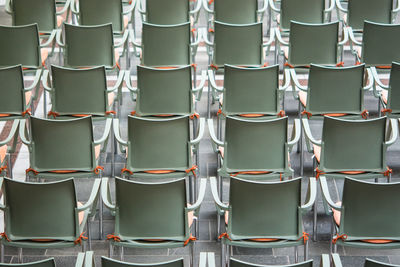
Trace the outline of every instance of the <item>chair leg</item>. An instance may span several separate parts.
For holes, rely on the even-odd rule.
[[[120,260],[123,261],[124,259],[124,247],[122,246],[120,246]]]
[[[334,221],[335,220],[331,219],[331,231],[330,246],[330,251],[331,255],[333,251],[333,242],[332,242],[334,235]]]
[[[4,246],[1,242],[0,248],[1,252],[0,250],[1,255],[0,258],[1,263],[4,263],[4,255],[5,251]]]
[[[306,240],[304,246],[304,261],[308,260],[308,247],[309,243],[308,245],[308,240]]]
[[[298,263],[298,246],[296,246],[295,245],[294,250],[295,263]]]
[[[102,197],[100,193],[99,200],[99,239],[102,240],[103,236],[103,206]]]
[[[111,241],[109,242],[109,246],[108,257],[111,258],[112,258],[113,254],[113,246]]]
[[[222,243],[221,246],[221,267],[225,267],[225,244]]]
[[[23,263],[23,249],[22,248],[18,248],[18,263]]]
[[[7,172],[10,178],[13,178],[12,168],[11,161],[11,154],[9,154],[8,157],[7,170],[8,168]]]
[[[195,249],[194,251],[195,247],[195,242],[191,242],[190,247],[189,258],[190,256],[190,267],[194,267],[194,257]]]
[[[92,250],[92,245],[91,234],[90,219],[88,218],[87,224],[86,228],[87,227],[88,243],[89,250]]]

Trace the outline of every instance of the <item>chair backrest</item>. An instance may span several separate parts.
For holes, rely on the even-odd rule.
[[[400,113],[400,64],[393,61],[390,76],[387,104],[387,108],[392,110],[391,114]]]
[[[185,241],[189,236],[189,227],[186,207],[187,203],[185,178],[173,181],[158,183],[142,183],[117,178],[115,179],[116,205],[117,209],[116,213],[115,230],[116,235],[120,236],[122,240],[134,240],[161,239],[179,241]]]
[[[263,265],[245,262],[231,257],[230,260],[230,266],[233,267],[271,267],[271,265]],[[313,260],[310,260],[306,261],[293,264],[285,265],[273,265],[276,267],[313,267]]]
[[[393,5],[393,0],[383,0],[379,1],[371,0],[352,0],[348,2],[348,13],[347,24],[355,30],[362,30],[364,25],[365,20],[374,22],[379,23],[390,24],[392,19],[392,14],[391,16]]]
[[[59,170],[88,171],[93,171],[95,167],[95,157],[93,141],[93,136],[92,121],[91,117],[87,117],[75,119],[63,120],[54,120],[40,119],[32,116],[30,121],[31,127],[30,133],[32,140],[30,155],[30,164],[32,168],[39,172]]]
[[[400,183],[379,183],[369,182],[346,178],[344,182],[342,203],[341,220],[339,230],[340,234],[344,233],[348,235],[347,241],[369,239],[385,239],[400,240],[400,229],[398,226],[400,222],[400,213],[397,208],[400,202]]]
[[[102,256],[101,259],[101,267],[123,267],[127,266],[134,267],[184,267],[184,262],[182,258],[180,259],[170,261],[166,262],[154,263],[134,263],[124,262],[109,258]]]
[[[138,91],[136,105],[136,111],[138,115],[189,115],[193,113],[192,81],[191,70],[191,65],[175,68],[161,69],[137,66]]]
[[[305,0],[301,1],[293,0],[282,0],[280,10],[280,25],[281,29],[285,30],[289,30],[291,21],[295,21],[305,23],[312,23],[319,24],[324,23],[324,18],[325,0]]]
[[[299,209],[301,205],[301,178],[294,179],[281,182],[259,182],[237,179],[239,178],[230,178],[229,206],[228,233],[232,240],[259,238],[275,238],[282,239],[297,240],[302,233],[301,217]]]
[[[30,24],[32,25],[16,26],[0,26],[0,40],[2,40],[0,43],[0,67],[12,66],[20,64],[24,67],[31,68],[42,68],[39,37],[37,24]]]
[[[56,5],[55,1],[51,0],[12,0],[12,24],[15,26],[20,26],[30,24],[37,23],[39,31],[49,33],[53,30],[57,28],[56,11]]]
[[[320,169],[327,172],[348,171],[362,171],[381,172],[386,170],[386,163],[385,156],[386,152],[385,137],[386,117],[367,120],[348,120],[330,117],[324,117],[324,121],[322,133],[322,144]]]
[[[257,22],[257,13],[258,5],[257,0],[214,0],[214,11],[215,15],[214,19],[221,22],[235,24],[249,24]]]
[[[366,258],[364,265],[364,267],[398,267],[399,265],[390,264]]]
[[[156,25],[147,23],[143,23],[142,44],[142,64],[146,66],[175,66],[190,65],[191,61],[190,34],[191,36],[190,26],[190,22],[174,25]]]
[[[145,0],[146,4],[146,22],[148,23],[162,25],[168,25],[181,24],[190,21],[189,15],[190,9],[190,2],[185,0]]]
[[[379,66],[383,65],[388,66],[394,61],[399,62],[400,60],[400,52],[396,44],[400,41],[400,24],[381,24],[369,22],[365,21],[364,26],[362,48],[362,61],[368,66]]]
[[[17,267],[21,266],[26,267],[56,267],[55,263],[54,258],[50,258],[44,260],[27,263],[23,263],[19,264],[15,263],[10,264],[6,263],[0,263],[0,267],[10,267],[14,266]]]
[[[236,25],[238,24],[229,24],[215,21],[214,46],[213,64],[222,67],[226,64],[252,66],[261,66],[264,62],[264,57],[262,45],[263,43],[263,36],[262,23],[246,24]]]
[[[224,91],[222,108],[225,115],[250,114],[256,114],[277,115],[280,109],[279,92],[279,66],[275,65],[270,67],[256,68],[247,68],[228,65],[225,65],[224,70]]]
[[[22,182],[4,178],[3,186],[5,197],[5,232],[11,241],[21,240],[46,239],[70,241],[74,241],[79,234],[78,212],[76,211],[77,203],[75,192],[75,187],[73,179],[66,180],[48,183],[34,183]]]
[[[82,25],[98,25],[103,24],[112,23],[113,31],[120,33],[124,31],[123,14],[122,16],[123,9],[122,4],[122,0],[79,0],[79,23]]]
[[[169,170],[184,171],[191,167],[190,153],[189,148],[190,135],[189,124],[189,116],[165,118],[149,118],[128,116],[128,147],[127,168],[133,171],[160,170]]]
[[[311,63],[318,64],[334,65],[337,64],[338,52],[338,41],[339,23],[335,22],[323,24],[310,24],[295,22],[292,21],[290,25],[290,39],[289,50],[288,63],[294,66],[299,65],[310,65]]]
[[[108,105],[106,71],[104,66],[88,69],[73,69],[53,66],[51,67],[52,77],[52,89],[54,90],[52,94],[52,110],[60,115],[71,115],[80,114],[104,116]]]
[[[21,65],[9,67],[4,68],[0,68],[0,95],[2,96],[0,99],[0,114],[21,115],[21,113],[25,111],[25,107],[24,86],[24,82],[22,70]]]
[[[230,117],[226,117],[226,121],[225,138],[224,165],[228,172],[253,171],[274,171],[283,172],[288,166],[287,160],[288,154],[287,145],[287,135],[288,119],[287,117],[275,119],[254,120]]]
[[[364,109],[363,99],[364,91],[363,87],[364,81],[364,65],[360,65],[348,67],[329,67],[314,65],[312,64],[310,69],[309,76],[306,111],[307,111],[314,115],[337,113],[354,114],[360,114]]]
[[[112,23],[102,25],[90,26],[78,26],[64,23],[65,37],[65,47],[64,58],[65,66],[74,67],[90,67],[103,65],[107,67],[113,67],[115,63],[115,60]]]

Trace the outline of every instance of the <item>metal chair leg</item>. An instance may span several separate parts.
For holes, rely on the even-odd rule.
[[[298,246],[295,246],[294,248],[295,262],[296,263],[298,263]]]
[[[22,248],[18,248],[18,263],[23,263],[23,249]]]

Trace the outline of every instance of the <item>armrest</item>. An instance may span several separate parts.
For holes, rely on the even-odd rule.
[[[72,0],[71,5],[70,3],[71,11],[72,13],[76,15],[79,15],[78,4],[78,0]]]
[[[137,93],[137,88],[134,88],[131,84],[130,72],[128,69],[125,73],[125,82],[126,86],[128,89],[129,90],[134,93]]]
[[[113,119],[113,129],[114,135],[117,141],[122,145],[127,146],[128,144],[128,142],[123,140],[120,135],[119,122],[119,120],[117,119]]]
[[[111,203],[111,200],[109,192],[109,178],[102,178],[101,185],[101,195],[104,205],[109,209],[113,211],[116,210],[116,206]]]
[[[213,119],[209,119],[207,120],[208,124],[208,127],[211,138],[214,143],[219,146],[223,146],[225,144],[222,141],[218,140],[218,139],[215,134],[213,122]]]
[[[270,32],[270,37],[268,41],[269,42],[263,43],[263,47],[270,46],[275,40],[275,36],[273,28]]]
[[[208,252],[207,254],[208,258],[207,256],[208,260],[208,267],[213,267],[217,266],[215,264],[215,257],[214,252]]]
[[[187,208],[188,211],[198,211],[201,205],[205,195],[207,183],[207,179],[206,178],[202,178],[201,180],[200,178],[200,182],[199,193],[198,198],[194,204]]]
[[[349,11],[347,9],[343,8],[340,2],[340,0],[335,0],[336,6],[340,11],[347,13]]]
[[[65,44],[61,41],[62,33],[60,29],[58,29],[56,35],[56,40],[57,44],[61,47],[65,47]]]
[[[78,252],[76,263],[75,262],[75,267],[84,267],[85,256],[86,253],[82,252],[80,252],[79,254]],[[86,264],[85,266],[86,267]]]
[[[132,29],[130,29],[129,32],[129,38],[132,43],[135,47],[137,47],[141,48],[141,44],[140,44],[135,41],[135,37],[134,33]]]
[[[137,7],[138,12],[142,15],[145,15],[146,13],[146,12],[142,7],[142,2],[139,0],[139,4],[138,2]]]
[[[45,69],[43,73],[42,80],[42,84],[45,90],[51,92],[52,90],[52,89],[49,85],[48,83],[49,79],[49,70]]]
[[[389,89],[389,85],[384,85],[381,81],[375,67],[371,67],[366,71],[370,70],[372,74],[374,80],[378,85],[380,87],[384,89]]]
[[[85,254],[84,263],[84,267],[93,267],[95,266],[94,257],[94,252],[92,251],[86,251]],[[79,255],[78,256],[79,258]]]
[[[220,86],[217,86],[215,79],[214,72],[212,70],[208,70],[208,80],[211,86],[211,87],[220,92],[223,92],[224,88]]]
[[[107,118],[106,121],[105,129],[103,135],[99,140],[95,140],[94,143],[96,145],[102,144],[106,141],[109,136],[111,130],[112,122],[112,118]]]
[[[367,75],[368,79],[367,83],[363,88],[364,90],[368,90],[372,88],[374,81],[374,79],[371,71],[368,67],[366,70],[367,70]]]
[[[33,83],[31,85],[24,89],[24,91],[30,91],[34,89],[37,85],[40,80],[42,72],[42,69],[38,69],[37,71],[36,69],[36,72]]]
[[[299,81],[297,77],[297,75],[294,69],[289,69],[289,71],[291,79],[296,87],[303,91],[307,91],[308,86],[302,86]]]
[[[123,15],[126,15],[132,13],[132,11],[133,11],[135,7],[137,2],[135,1],[137,0],[132,0],[130,4],[127,9],[122,12]]]
[[[330,256],[327,254],[322,254],[321,257],[320,267],[331,267],[330,262]],[[340,266],[335,266],[338,267]]]
[[[283,86],[279,86],[279,90],[283,90],[284,91],[290,86],[291,76],[289,70],[290,69],[285,68],[284,71],[284,80],[285,82]]]
[[[390,119],[391,131],[391,136],[389,140],[384,143],[388,146],[392,145],[397,139],[398,137],[398,126],[397,119]]]
[[[215,204],[222,210],[227,210],[229,209],[228,205],[223,204],[221,200],[219,198],[218,193],[217,182],[215,177],[210,177],[210,180],[211,190]]]
[[[40,44],[40,48],[43,48],[49,46],[54,40],[56,36],[58,30],[52,30],[52,31],[46,42],[42,44]]]
[[[15,119],[13,122],[11,129],[8,136],[5,140],[1,141],[0,142],[0,146],[2,146],[10,142],[14,137],[17,131],[18,127],[20,123],[18,119]]]
[[[197,4],[195,8],[194,9],[189,11],[189,14],[193,15],[197,14],[200,10],[202,5],[202,1],[201,0],[197,0]]]
[[[207,267],[207,257],[208,253],[206,252],[200,252],[199,265],[199,267]],[[197,0],[199,1],[201,0]]]
[[[274,11],[278,13],[280,13],[280,9],[277,8],[274,3],[273,0],[269,0],[269,5],[272,11]]]
[[[294,119],[294,122],[292,134],[291,138],[292,140],[288,142],[288,146],[291,147],[297,143],[300,139],[301,131],[301,124],[299,119]]]
[[[194,145],[198,144],[203,137],[205,129],[205,120],[204,118],[200,118],[199,125],[200,123],[198,134],[196,138],[190,142],[192,144],[190,145]]]
[[[112,92],[116,90],[121,87],[125,73],[124,71],[120,71],[118,75],[117,81],[116,82],[113,87],[112,87],[108,89],[107,88],[107,92]]]
[[[330,0],[330,5],[327,10],[326,8],[324,11],[326,13],[332,12],[335,6],[335,0]]]
[[[12,15],[13,11],[11,5],[11,0],[6,0],[5,5],[5,12],[11,15]]]
[[[199,86],[196,87],[192,89],[192,92],[196,92],[201,90],[204,86],[207,78],[207,71],[203,70],[201,74],[201,78]]]
[[[275,28],[275,34],[277,39],[280,44],[287,46],[289,45],[289,43],[283,40],[279,30],[278,28]]]
[[[190,43],[191,48],[192,47],[197,47],[199,44],[202,38],[201,39],[202,35],[200,32],[200,35],[198,29],[196,32],[195,30],[196,36],[195,41],[192,43]]]
[[[342,265],[339,255],[340,254],[334,253],[332,254],[331,255],[332,259],[333,267],[342,267]],[[329,265],[326,266],[329,267]]]
[[[2,176],[0,179],[0,189],[2,192],[3,187],[2,187],[4,179]],[[6,208],[5,205],[4,205],[0,203],[0,210],[4,210]]]
[[[331,198],[330,195],[326,179],[323,175],[322,177],[319,178],[323,197],[326,201],[330,207],[335,208],[333,209],[341,211],[341,206],[336,205]]]
[[[61,15],[67,11],[71,4],[71,0],[67,0],[64,5],[62,9],[60,11],[56,11],[56,15]]]
[[[208,38],[207,34],[207,30],[206,28],[203,32],[202,30],[203,39],[206,45],[209,46],[213,46],[213,44]]]
[[[115,48],[123,46],[127,42],[129,35],[129,31],[126,30],[123,35],[122,40],[118,43],[114,45]]]
[[[351,27],[348,27],[346,31],[347,31],[349,38],[350,36],[350,41],[355,44],[361,46],[362,44],[362,42],[357,41],[354,35],[353,31]],[[340,0],[336,0],[338,1]]]
[[[312,177],[309,180],[308,196],[309,196],[307,203],[303,204],[301,207],[302,211],[306,211],[310,210],[314,203],[316,199],[317,191],[317,186],[316,179]]]
[[[25,134],[26,126],[25,127],[26,123],[26,119],[21,119],[20,122],[19,132],[19,136],[21,140],[24,144],[29,146],[31,143],[31,141],[28,141]]]
[[[202,1],[203,7],[206,12],[209,13],[213,14],[215,12],[208,7],[208,3],[207,0],[199,0],[197,1]]]
[[[305,134],[306,138],[314,144],[320,146],[322,145],[322,142],[315,139],[314,138],[312,135],[310,127],[308,121],[308,119],[304,118],[302,120],[303,127]]]
[[[343,37],[342,42],[341,40],[338,44],[341,46],[345,45],[348,41],[349,40],[349,36],[347,28],[343,27]]]
[[[90,196],[88,200],[83,206],[79,207],[77,207],[77,211],[80,212],[80,211],[84,211],[92,207],[96,199],[98,199],[100,190],[101,181],[102,180],[98,178],[96,179],[95,179],[94,183]]]
[[[265,13],[266,9],[267,11],[268,5],[268,0],[264,0],[263,3],[263,7],[260,9],[256,11],[258,12],[256,13],[261,14]]]

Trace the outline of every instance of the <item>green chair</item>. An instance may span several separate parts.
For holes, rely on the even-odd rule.
[[[58,30],[56,38],[58,45],[64,50],[64,67],[80,68],[95,67],[104,65],[107,70],[120,70],[119,59],[119,54],[115,49],[119,47],[126,46],[129,33],[126,30],[120,43],[114,45],[113,30],[112,23],[92,26],[80,26],[64,23],[65,40],[62,40],[62,32]]]
[[[204,197],[207,183],[207,179],[201,179],[199,196],[196,202],[190,205],[187,199],[187,186],[185,178],[167,182],[154,182],[150,183],[136,182],[118,178],[115,178],[115,204],[112,204],[109,186],[109,182],[107,178],[103,178],[101,188],[103,201],[106,207],[110,209],[115,216],[115,226],[114,233],[108,236],[110,247],[110,258],[112,252],[113,246],[141,248],[173,248],[184,247],[191,242],[190,265],[193,266],[193,253],[194,245],[192,241],[197,240],[191,233],[191,227],[194,217],[198,216],[200,207]],[[123,251],[121,251],[121,260],[123,260]]]
[[[0,205],[0,209],[4,212],[5,231],[2,235],[1,244],[3,251],[3,246],[19,247],[20,263],[22,260],[22,248],[40,248],[45,249],[73,247],[77,245],[82,245],[82,241],[90,238],[90,223],[87,223],[88,218],[95,216],[97,201],[99,196],[101,179],[95,179],[88,201],[85,204],[77,203],[75,184],[73,179],[47,183],[35,183],[21,182],[2,177],[1,182],[2,193],[4,196],[4,204]],[[86,233],[88,237],[83,236]],[[2,263],[4,254],[2,254]]]
[[[56,263],[53,257],[50,258],[33,262],[25,263],[14,264],[14,263],[10,264],[4,263],[0,263],[0,267],[26,267],[57,267]],[[78,253],[76,262],[75,267],[84,267],[85,253],[81,252],[82,253]]]
[[[112,109],[116,100],[116,93],[122,94],[122,84],[124,76],[124,72],[120,71],[115,85],[110,88],[107,87],[106,72],[106,68],[102,66],[86,69],[74,69],[55,66],[51,65],[51,85],[48,84],[49,78],[49,71],[45,70],[43,77],[44,84],[44,89],[50,94],[52,107],[50,112],[47,115],[54,118],[60,117],[71,117],[77,116],[92,115],[94,119],[103,119],[106,117],[112,117],[117,113]],[[47,109],[46,99],[44,97],[44,113],[47,114],[46,107]]]
[[[206,78],[206,72],[202,71],[202,79],[199,85],[195,87],[192,78],[192,68],[190,65],[176,68],[154,68],[137,65],[137,88],[131,86],[130,71],[126,71],[125,78],[127,86],[131,93],[132,100],[136,101],[135,112],[136,116],[154,116],[191,115],[195,113],[195,106],[196,102],[200,101]]]
[[[302,216],[312,207],[316,197],[316,182],[315,178],[310,178],[306,204],[301,205],[301,189],[302,179],[298,178],[281,182],[264,182],[243,180],[238,178],[233,177],[230,179],[229,196],[229,204],[222,203],[218,195],[217,182],[216,177],[211,177],[210,180],[212,194],[216,205],[218,218],[224,214],[226,226],[226,232],[220,235],[222,248],[221,266],[225,266],[225,261],[229,259],[229,247],[233,246],[253,248],[270,248],[295,247],[295,261],[298,262],[297,251],[298,246],[304,245],[304,260],[308,259],[308,234],[304,232]]]
[[[2,177],[7,176],[12,178],[13,174],[12,171],[11,158],[10,154],[15,152],[17,143],[18,134],[16,134],[19,124],[19,119],[14,119],[10,131],[7,136],[4,140],[0,141],[0,176]],[[7,144],[12,140],[13,140],[13,144],[10,148]]]
[[[142,1],[138,0],[137,6],[138,10],[141,15],[142,21],[147,23],[161,25],[168,25],[181,24],[190,21],[192,26],[197,23],[199,17],[199,13],[201,8],[201,0],[196,2],[192,8],[190,2],[185,0],[146,0]]]
[[[394,0],[385,0],[381,1],[367,0],[351,0],[347,2],[347,9],[343,7],[340,1],[336,1],[336,5],[338,16],[343,19],[344,25],[351,28],[355,31],[362,32],[365,20],[378,23],[386,24],[390,24],[395,22],[396,16],[400,9],[399,3],[397,3],[397,7],[393,9],[394,4]]]
[[[390,264],[366,258],[365,260],[364,267],[398,267],[399,265]],[[339,254],[335,253],[333,253],[330,255],[332,259],[332,263],[333,267],[341,267],[343,266],[341,261],[340,258]],[[322,257],[325,258],[328,263],[329,263],[329,255],[325,254],[323,254]]]
[[[337,245],[374,249],[392,249],[400,247],[400,230],[398,226],[400,222],[400,214],[397,208],[400,201],[400,197],[399,193],[400,187],[400,183],[378,183],[362,181],[346,177],[344,181],[341,202],[335,202],[331,199],[326,179],[325,177],[320,177],[320,182],[324,199],[330,207],[329,211],[332,215],[332,233],[333,253],[337,252]]]
[[[273,0],[269,0],[269,4],[271,11],[270,23],[272,20],[276,21],[279,27],[280,31],[284,32],[288,32],[290,28],[291,21],[295,21],[304,23],[317,24],[321,24],[325,22],[329,22],[331,18],[331,14],[335,6],[335,0],[330,0],[328,8],[327,9],[325,5],[325,1],[321,0],[308,0],[304,1],[290,0],[280,0],[280,8],[277,8]]]
[[[202,0],[204,9],[207,13],[207,21],[210,22],[213,20],[226,23],[235,24],[250,24],[263,21],[264,14],[268,7],[268,0],[263,0],[263,4],[262,8],[258,8],[258,1],[254,0],[241,1],[239,0],[232,1],[232,0]],[[209,8],[213,2],[213,9]]]
[[[137,43],[135,40],[135,35],[132,29],[130,32],[130,37],[135,49],[140,48],[141,51],[140,58],[141,65],[153,67],[185,66],[190,65],[194,62],[194,58],[197,52],[197,49],[200,39],[197,32],[193,43],[191,43],[192,34],[191,29],[190,22],[172,25],[157,25],[143,22],[143,28],[141,44]]]

